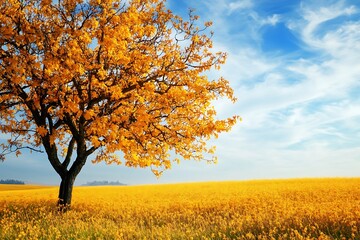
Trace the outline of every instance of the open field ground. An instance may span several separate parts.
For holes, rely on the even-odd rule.
[[[204,183],[107,187],[74,187],[72,211],[60,215],[56,210],[57,187],[17,186],[18,190],[8,185],[0,185],[0,239],[360,239],[360,178],[337,179],[303,179]],[[18,188],[28,188],[23,190]]]

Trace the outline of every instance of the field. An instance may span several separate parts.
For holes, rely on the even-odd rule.
[[[199,183],[110,187],[78,187],[74,189],[72,210],[64,214],[56,212],[57,187],[22,186],[15,188],[8,185],[0,185],[0,239],[360,239],[360,178],[336,179],[303,179]]]

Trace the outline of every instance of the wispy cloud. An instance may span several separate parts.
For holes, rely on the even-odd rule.
[[[280,22],[280,15],[278,14],[273,14],[269,16],[262,16],[257,13],[258,12],[252,11],[249,14],[253,19],[255,23],[256,24],[251,27],[259,28],[258,29],[267,25],[275,26],[276,24]]]
[[[234,42],[234,47],[227,47],[231,50],[229,64],[222,73],[226,74],[237,89],[238,102],[234,108],[228,106],[220,107],[226,114],[234,110],[243,117],[244,121],[232,133],[232,140],[234,151],[238,151],[239,160],[246,158],[261,162],[266,159],[273,163],[281,162],[282,166],[291,165],[296,166],[299,162],[308,163],[307,158],[317,161],[328,161],[329,167],[341,164],[335,160],[341,156],[346,156],[350,164],[356,165],[357,157],[350,154],[360,154],[359,143],[360,127],[354,123],[360,119],[360,30],[359,11],[357,7],[341,0],[332,4],[303,2],[294,11],[295,15],[286,18],[279,15],[264,16],[254,10],[245,9],[252,14],[245,24],[252,29],[260,29],[266,25],[274,26],[282,21],[299,40],[302,52],[296,55],[281,55],[262,51],[260,46],[262,39],[261,32],[249,31],[258,33],[255,37],[251,34]],[[336,175],[337,170],[326,170]],[[304,168],[303,172],[313,170]],[[308,166],[318,166],[313,163]],[[232,38],[231,33],[227,37]]]
[[[338,173],[330,168],[339,168],[340,163],[336,159],[343,155],[354,166],[356,159],[352,154],[359,153],[359,148],[353,147],[360,143],[359,136],[360,129],[356,123],[360,118],[360,102],[358,91],[360,79],[359,22],[350,18],[359,13],[357,7],[344,3],[316,5],[303,2],[294,11],[293,15],[284,17],[280,14],[263,15],[257,12],[255,3],[243,8],[232,9],[233,13],[237,12],[236,18],[227,18],[229,4],[218,6],[209,5],[209,13],[215,12],[213,18],[216,36],[214,45],[217,49],[230,53],[227,63],[218,74],[226,77],[236,89],[236,94],[239,99],[235,106],[225,102],[217,104],[218,112],[224,116],[236,113],[243,117],[243,122],[236,127],[231,134],[220,138],[218,147],[221,160],[233,164],[238,164],[239,168],[233,167],[231,171],[246,174],[240,170],[242,165],[246,168],[252,166],[256,169],[262,169],[261,165],[267,162],[290,171],[289,176],[297,171],[303,174],[308,171],[310,175],[316,175],[315,168],[329,166],[323,173],[334,174],[344,174],[345,169]],[[261,43],[268,40],[263,38],[261,28],[271,27],[282,22],[298,38],[302,52],[295,55],[281,55],[271,52],[264,52],[261,48]],[[258,176],[274,176],[281,173],[285,176],[285,171],[275,170],[268,166],[267,171],[274,173],[266,175],[266,171]],[[304,165],[312,166],[307,169]]]
[[[227,4],[228,12],[231,13],[235,11],[240,10],[251,8],[253,5],[253,4],[252,0],[237,0],[239,1],[234,1]]]
[[[295,23],[294,26],[290,21],[290,26],[295,27],[295,30],[300,32],[303,41],[310,47],[318,48],[333,54],[342,54],[339,50],[343,50],[356,47],[355,48],[359,49],[359,40],[360,36],[359,25],[359,21],[339,20],[342,17],[350,17],[359,13],[359,10],[354,5],[346,6],[344,1],[340,1],[331,5],[325,6],[303,5],[301,14],[302,14],[303,19]],[[341,25],[335,21],[337,20],[341,21]]]

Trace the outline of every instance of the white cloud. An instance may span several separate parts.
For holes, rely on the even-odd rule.
[[[227,7],[228,7],[228,12],[231,13],[235,11],[252,8],[253,4],[251,0],[237,0],[239,1],[230,2]]]
[[[277,24],[280,20],[280,16],[277,14],[273,14],[272,16],[265,18],[267,19],[263,22],[266,24],[269,24],[273,26]]]
[[[264,26],[269,25],[274,26],[278,23],[280,22],[281,18],[279,14],[274,14],[270,16],[262,16],[257,13],[258,12],[253,11],[249,13],[249,17],[250,16],[254,19],[256,24],[251,26],[258,28],[258,29]]]
[[[345,22],[342,27],[336,29],[335,31],[330,28],[332,27],[327,28],[321,25],[325,25],[328,21],[336,19],[342,16],[347,16],[352,15],[357,13],[358,11],[355,6],[350,6],[348,7],[344,5],[344,1],[340,1],[337,3],[332,5],[319,7],[314,9],[314,6],[309,7],[307,6],[303,6],[303,19],[306,21],[300,21],[296,27],[300,30],[301,28],[301,34],[303,39],[305,43],[312,47],[323,49],[332,49],[339,50],[338,47],[342,47],[344,43],[342,40],[351,40],[352,38],[349,39],[349,35],[359,37],[358,24],[349,22],[347,23]],[[356,43],[354,42],[348,42],[346,46],[350,46],[349,43]],[[305,24],[305,27],[302,25]]]
[[[239,100],[234,108],[243,118],[243,122],[234,128],[230,138],[226,136],[221,151],[230,153],[224,155],[224,159],[230,159],[234,163],[246,165],[249,161],[253,161],[254,175],[266,177],[286,176],[293,177],[297,175],[302,176],[350,176],[356,174],[352,169],[358,165],[360,149],[356,147],[360,144],[360,128],[356,121],[360,119],[360,99],[351,95],[351,91],[360,91],[360,46],[360,22],[341,19],[342,24],[328,26],[323,23],[342,16],[348,16],[357,13],[356,7],[338,4],[311,9],[304,5],[300,16],[289,20],[288,25],[292,25],[292,32],[304,42],[303,46],[310,54],[299,59],[282,56],[269,55],[258,50],[258,43],[254,42],[251,48],[248,44],[245,52],[238,42],[239,49],[236,53],[230,53],[229,65],[223,73],[230,76],[237,88],[236,92]],[[266,23],[266,18],[255,14],[251,16],[260,25]],[[268,17],[268,24],[275,23],[283,19],[274,17],[272,22]],[[229,112],[232,108],[227,104],[222,110]],[[239,170],[234,170],[242,174],[247,174]],[[254,83],[249,84],[246,79]],[[293,83],[290,79],[297,79]],[[237,157],[230,157],[233,153]],[[274,165],[280,169],[275,170]],[[240,83],[235,82],[240,79]]]

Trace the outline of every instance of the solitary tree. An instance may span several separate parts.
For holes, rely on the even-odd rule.
[[[1,161],[9,153],[14,152],[18,155],[22,149],[45,152],[50,163],[61,178],[58,203],[61,208],[70,206],[74,181],[90,155],[94,155],[93,162],[122,163],[129,167],[150,167],[155,175],[160,175],[162,171],[171,167],[172,162],[187,159],[202,160],[204,153],[213,154],[213,148],[206,145],[208,139],[230,129],[236,121],[236,116],[221,120],[216,119],[216,113],[211,103],[216,99],[223,96],[235,101],[232,90],[225,79],[209,80],[205,73],[213,67],[218,68],[225,60],[225,54],[211,52],[212,44],[208,21],[202,28],[196,25],[197,16],[190,11],[188,20],[184,21],[165,7],[165,0],[134,0],[130,1],[98,0],[5,0],[0,5],[0,130],[9,140],[2,144]],[[118,152],[122,152],[122,159],[118,158]]]

